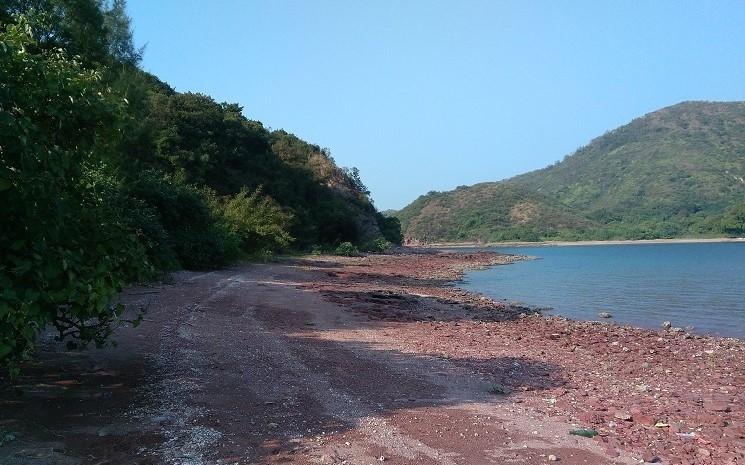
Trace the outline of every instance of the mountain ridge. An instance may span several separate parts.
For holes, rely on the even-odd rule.
[[[406,239],[424,241],[460,241],[622,239],[645,239],[721,235],[720,220],[727,210],[745,201],[745,102],[686,101],[648,113],[593,139],[559,162],[543,168],[499,181],[482,183],[441,193],[428,193],[394,214],[401,220]],[[504,198],[505,187],[484,186],[520,186],[538,211],[561,209],[548,216],[540,215],[541,224],[495,221],[485,224],[477,219],[490,218],[489,213],[516,204],[520,199]],[[551,222],[559,217],[575,219],[568,224]],[[458,211],[452,209],[453,199],[460,199]],[[468,197],[471,203],[461,202]]]

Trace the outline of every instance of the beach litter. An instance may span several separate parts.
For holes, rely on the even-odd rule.
[[[572,435],[584,437],[588,438],[592,438],[598,435],[599,434],[596,430],[592,429],[584,428],[579,428],[581,429],[576,429],[570,430],[569,434]]]

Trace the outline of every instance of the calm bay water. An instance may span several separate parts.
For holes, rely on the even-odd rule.
[[[671,321],[674,326],[693,326],[698,334],[712,334],[745,338],[745,243],[698,243],[694,244],[655,244],[493,248],[499,252],[534,256],[538,259],[471,272],[465,276],[463,287],[495,298],[554,308],[550,313],[585,320],[601,320],[597,312],[608,311],[616,322],[658,329],[663,321]]]

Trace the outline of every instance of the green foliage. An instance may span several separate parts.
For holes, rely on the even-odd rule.
[[[722,220],[722,231],[730,236],[741,237],[745,237],[745,203],[734,206],[727,211]]]
[[[554,165],[498,183],[484,183],[444,193],[430,192],[395,214],[401,220],[407,238],[429,241],[460,241],[624,239],[646,239],[737,234],[720,223],[724,210],[745,198],[745,159],[742,155],[741,142],[745,136],[745,103],[686,102],[654,112],[607,133]]]
[[[168,173],[180,182],[208,187],[221,195],[238,195],[242,189],[253,191],[261,186],[264,194],[270,197],[292,217],[288,233],[297,239],[296,246],[303,248],[315,243],[357,242],[368,236],[375,235],[378,231],[366,232],[360,226],[360,218],[371,217],[376,213],[362,187],[357,184],[354,177],[336,166],[327,151],[306,142],[284,131],[268,132],[260,122],[248,120],[241,113],[242,109],[236,104],[219,104],[206,95],[174,93],[167,90],[153,92],[149,99],[149,113],[145,116],[152,139],[152,150],[135,153],[138,166],[155,167]]]
[[[16,440],[16,435],[10,432],[0,430],[0,447],[1,447],[7,444]]]
[[[0,7],[0,23],[11,23],[14,16],[23,15],[28,26],[30,35],[34,38],[33,49],[48,51],[64,49],[69,57],[76,56],[87,66],[95,64],[137,64],[140,60],[142,51],[134,48],[130,26],[130,21],[126,14],[126,2],[122,0],[113,0],[108,9],[104,7],[104,2],[97,0],[5,0]]]
[[[117,181],[94,168],[97,154],[107,154],[119,136],[118,130],[125,104],[101,85],[101,73],[85,68],[59,50],[31,53],[37,48],[29,23],[23,18],[7,26],[0,36],[0,136],[3,145],[0,163],[0,204],[3,219],[0,228],[0,359],[16,374],[19,362],[32,352],[37,333],[50,323],[57,327],[60,339],[74,337],[84,345],[93,342],[98,346],[104,343],[121,316],[116,308],[109,305],[111,297],[129,281],[148,277],[152,272],[144,248],[126,221],[122,219],[124,213],[114,200]]]
[[[355,245],[350,242],[343,242],[337,246],[334,252],[336,255],[345,256],[359,256],[360,254],[359,249]]]
[[[343,249],[357,254],[355,245],[381,235],[396,238],[396,225],[390,220],[381,220],[356,169],[344,170],[336,166],[328,151],[281,130],[269,131],[259,122],[245,118],[239,105],[219,102],[199,93],[177,93],[166,84],[137,68],[143,50],[134,47],[124,0],[9,0],[0,3],[0,215],[0,362],[17,375],[20,363],[32,353],[37,334],[51,324],[71,346],[104,345],[122,319],[121,308],[112,304],[113,298],[126,284],[177,268],[206,269],[218,267],[240,257],[256,257],[265,261],[291,244],[301,250],[317,243],[326,248],[347,241]]]
[[[239,239],[241,249],[246,252],[258,251],[267,252],[282,250],[290,245],[293,239],[288,230],[292,220],[292,216],[284,212],[279,205],[270,198],[262,195],[262,190],[258,189],[250,193],[246,189],[242,189],[238,194],[227,199],[219,208],[229,230]]]
[[[383,237],[379,237],[374,240],[366,244],[364,248],[365,252],[380,253],[384,253],[390,250],[394,245]]]
[[[149,247],[149,251],[154,260],[167,266],[172,263],[169,258],[174,257],[178,265],[188,269],[208,269],[218,267],[227,263],[239,255],[239,240],[222,217],[222,212],[214,210],[210,204],[210,193],[193,186],[186,185],[159,174],[155,171],[143,172],[139,179],[130,181],[127,188],[127,194],[145,204],[150,222],[137,224]]]
[[[381,213],[377,213],[376,216],[377,224],[383,237],[392,244],[401,245],[403,241],[403,237],[400,219],[394,216],[386,216]]]
[[[430,242],[441,241],[502,241],[511,240],[530,241],[551,240],[565,237],[573,231],[588,231],[595,227],[594,223],[555,201],[520,186],[502,183],[483,183],[469,188],[443,193],[433,193],[421,197],[396,214],[406,230],[407,237]]]
[[[745,159],[739,146],[745,132],[745,103],[686,102],[656,111],[603,135],[554,166],[516,177],[511,181],[544,193],[627,238],[660,238],[693,235],[709,229],[705,224],[709,218],[719,216],[729,206],[745,198]],[[709,231],[715,235],[722,231]]]

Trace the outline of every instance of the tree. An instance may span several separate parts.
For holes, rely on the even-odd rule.
[[[96,64],[121,64],[136,65],[140,61],[143,49],[135,49],[130,28],[130,20],[126,13],[126,0],[113,0],[110,5],[100,0],[6,0],[0,8],[0,22],[11,23],[14,17],[21,15],[25,17],[35,42],[33,46],[46,51],[63,48],[70,57],[78,56],[87,67]]]
[[[243,189],[236,196],[227,199],[221,209],[229,229],[239,238],[241,246],[244,252],[251,253],[261,251],[276,251],[287,247],[294,240],[288,231],[292,220],[292,216],[282,211],[281,207],[269,197],[263,196],[261,188],[251,192]]]
[[[727,211],[722,220],[722,228],[723,232],[731,236],[736,236],[741,237],[745,236],[745,203],[743,203],[732,207]]]
[[[104,12],[104,25],[107,36],[108,56],[113,58],[119,62],[124,64],[136,66],[141,60],[145,47],[135,48],[133,37],[131,30],[131,21],[126,12],[126,0],[113,0],[109,9]]]
[[[100,155],[109,152],[117,139],[126,104],[102,85],[101,73],[84,67],[59,49],[43,50],[32,37],[32,27],[24,17],[18,17],[17,22],[9,25],[0,34],[0,188],[0,295],[0,359],[16,373],[19,362],[31,353],[37,333],[50,323],[57,327],[60,339],[74,338],[84,344],[105,342],[121,316],[118,308],[109,306],[111,298],[129,281],[146,277],[151,270],[142,246],[112,199],[116,192],[116,181],[100,162]]]

